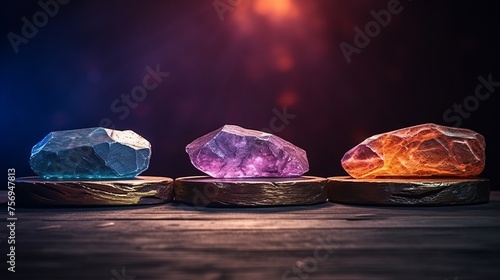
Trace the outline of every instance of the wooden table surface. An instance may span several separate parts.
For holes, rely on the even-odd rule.
[[[32,208],[16,209],[16,273],[8,273],[6,262],[6,226],[1,226],[2,271],[0,279],[110,279],[114,280],[179,279],[412,279],[500,279],[500,192],[492,192],[491,202],[479,205],[439,207],[385,207],[346,205],[327,203],[312,206],[257,208],[200,208],[174,203],[151,206],[74,208]],[[2,210],[2,220],[7,224],[5,212]]]

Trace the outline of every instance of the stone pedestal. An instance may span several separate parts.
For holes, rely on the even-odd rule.
[[[38,177],[21,177],[16,179],[16,203],[18,206],[45,205],[65,205],[69,206],[74,205],[84,206],[103,205],[131,205],[154,204],[168,202],[173,200],[173,178],[164,177],[139,176],[133,179],[113,180],[45,180]]]
[[[232,206],[272,206],[295,205],[306,205],[327,202],[325,187],[328,179],[324,178],[307,176],[290,178],[220,179],[202,176],[177,178],[175,181],[175,200],[181,202],[197,206],[217,207]]]
[[[341,176],[337,177],[328,177],[327,192],[329,201],[339,203],[391,205],[460,205],[485,203],[489,201],[490,191],[489,179],[477,178],[398,178],[376,179],[357,179],[347,176]]]

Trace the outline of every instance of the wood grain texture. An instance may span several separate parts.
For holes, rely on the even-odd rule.
[[[288,207],[216,208],[195,207],[175,202],[148,206],[116,206],[76,208],[17,208],[16,239],[16,275],[6,274],[5,251],[6,226],[1,226],[2,264],[0,274],[2,279],[133,279],[211,279],[450,279],[498,279],[500,272],[500,192],[492,192],[489,203],[474,205],[434,207],[411,207],[347,205],[333,203]],[[5,221],[5,215],[3,211],[1,219]]]
[[[433,205],[437,206],[450,205],[460,205],[486,203],[489,199],[490,193],[490,183],[488,179],[478,178],[399,178],[355,179],[348,176],[340,176],[336,177],[329,177],[327,187],[328,201],[340,203],[388,205],[401,205],[412,206]]]

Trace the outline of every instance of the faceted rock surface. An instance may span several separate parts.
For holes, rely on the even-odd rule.
[[[456,176],[461,177],[478,175],[483,171],[485,164],[485,140],[482,135],[471,130],[466,129],[442,126],[430,123],[405,128],[372,136],[350,150],[343,156],[341,163],[345,171],[354,178],[365,178],[401,176]]]
[[[133,178],[148,168],[151,154],[151,145],[147,140],[130,130],[122,131],[98,127],[72,130],[51,132],[42,140],[32,148],[30,163],[32,170],[40,176],[47,179],[108,179]]]
[[[221,128],[205,135],[195,140],[186,146],[186,151],[189,155],[191,161],[194,166],[201,171],[215,178],[238,178],[261,177],[293,177],[301,175],[308,171],[309,167],[306,152],[302,149],[288,142],[281,138],[271,134],[255,130],[246,129],[233,125],[226,125]]]

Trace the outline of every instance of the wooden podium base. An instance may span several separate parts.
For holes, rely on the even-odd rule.
[[[489,179],[477,178],[431,178],[363,179],[357,179],[347,176],[340,176],[338,177],[328,177],[327,192],[329,201],[340,203],[365,204],[392,205],[461,205],[485,203],[489,201],[490,191]]]
[[[325,187],[327,180],[326,178],[307,176],[292,178],[252,178],[230,179],[220,179],[203,176],[196,176],[194,177],[185,177],[176,179],[174,188],[175,192],[175,200],[181,202],[197,206],[215,207],[248,206],[272,206],[295,205],[306,205],[327,202]]]
[[[65,205],[70,206],[75,205],[84,206],[107,205],[132,205],[155,204],[173,201],[173,178],[163,177],[139,176],[133,179],[115,180],[45,180],[38,177],[22,177],[16,179],[16,201],[19,206],[50,205]]]

